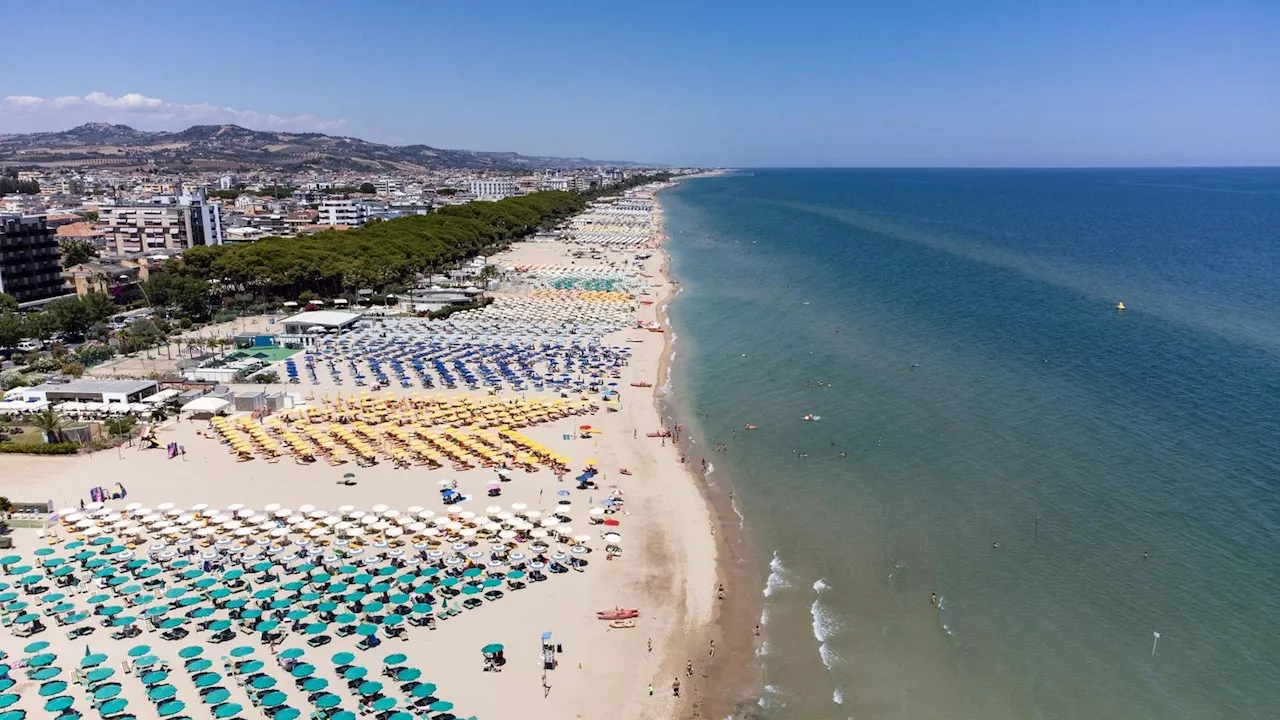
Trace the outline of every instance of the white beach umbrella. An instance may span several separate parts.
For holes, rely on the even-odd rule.
[[[226,511],[231,514],[234,514],[241,510],[246,506],[240,503],[236,503],[227,506]]]
[[[309,504],[305,504],[298,507],[298,513],[306,514],[310,513],[316,510],[316,506]]]
[[[171,502],[162,502],[156,506],[156,509],[161,512],[166,512],[171,509],[175,508],[175,504]]]
[[[387,505],[379,504],[375,505],[371,508],[371,512],[378,514],[385,512],[389,509]]]
[[[193,513],[201,513],[206,510],[209,509],[209,505],[205,503],[197,503],[190,508]]]
[[[279,503],[270,503],[263,507],[263,512],[270,514],[278,510],[282,507]]]

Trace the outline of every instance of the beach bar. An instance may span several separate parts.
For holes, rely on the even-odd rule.
[[[159,392],[158,382],[150,380],[74,380],[67,382],[50,382],[26,389],[22,394],[23,402],[58,402],[137,403]]]

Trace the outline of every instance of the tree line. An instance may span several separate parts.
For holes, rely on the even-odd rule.
[[[32,180],[19,180],[13,177],[5,176],[0,176],[0,196],[11,194],[37,194],[41,191],[38,181]]]

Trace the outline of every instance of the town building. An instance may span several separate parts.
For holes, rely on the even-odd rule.
[[[20,305],[34,305],[67,293],[61,273],[61,252],[55,232],[49,228],[42,216],[0,215],[0,291],[16,298]]]
[[[100,222],[110,250],[117,254],[163,250],[180,250],[198,246],[222,245],[224,241],[220,204],[207,202],[202,196],[184,196],[162,195],[145,202],[100,206]]]
[[[484,178],[482,179],[474,179],[469,181],[469,193],[479,199],[499,199],[518,194],[520,190],[518,181],[510,178]]]
[[[339,311],[306,311],[280,320],[283,330],[279,337],[279,345],[286,347],[308,347],[314,344],[317,335],[325,333],[335,333],[353,328],[363,317],[363,313]]]
[[[362,202],[352,199],[325,198],[320,205],[316,224],[328,226],[334,226],[341,225],[354,227],[364,224],[368,218],[367,208]]]
[[[74,380],[67,382],[50,382],[23,390],[22,396],[23,402],[66,402],[135,403],[159,392],[158,382],[151,380]]]

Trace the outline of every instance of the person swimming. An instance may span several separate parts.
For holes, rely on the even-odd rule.
[[[931,605],[935,607],[939,607],[940,603],[939,602],[939,598],[936,592],[931,594]]]

